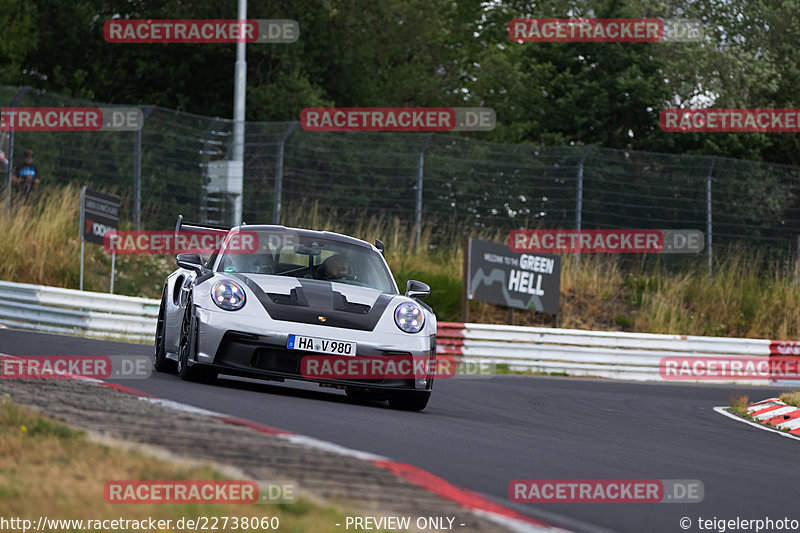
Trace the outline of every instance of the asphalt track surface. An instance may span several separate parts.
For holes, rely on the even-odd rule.
[[[378,404],[359,404],[349,401],[342,392],[306,384],[293,385],[224,379],[214,386],[186,382],[173,375],[155,373],[148,379],[119,382],[160,397],[235,416],[412,464],[535,518],[576,531],[613,531],[629,533],[699,531],[697,519],[800,519],[797,457],[800,452],[800,441],[755,428],[713,412],[713,406],[728,405],[731,394],[747,394],[753,402],[775,395],[782,389],[725,385],[687,385],[550,377],[499,376],[488,379],[438,380],[429,407],[421,413],[398,412]],[[699,479],[704,484],[705,500],[694,504],[594,503],[514,504],[508,498],[508,485],[515,479],[599,479]],[[150,355],[152,350],[149,346],[65,337],[4,329],[0,331],[0,353],[15,355]],[[689,530],[679,527],[681,517],[691,518]]]

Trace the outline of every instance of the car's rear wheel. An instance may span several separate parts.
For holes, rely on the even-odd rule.
[[[389,400],[390,407],[394,409],[410,411],[420,411],[426,408],[429,401],[431,393],[430,391],[406,391],[393,393]]]
[[[166,320],[165,316],[166,312],[167,296],[167,288],[165,287],[162,297],[158,316],[154,347],[154,357],[153,366],[156,371],[170,373],[177,373],[177,363],[166,356],[165,344],[166,324]]]
[[[179,356],[177,366],[177,373],[183,380],[210,382],[215,380],[218,373],[209,366],[196,364],[189,366],[189,358],[196,350],[195,338],[196,332],[196,325],[191,294],[187,299],[187,302],[183,318],[181,322],[179,349]]]

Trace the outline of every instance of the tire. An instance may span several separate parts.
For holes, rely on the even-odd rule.
[[[154,352],[153,369],[159,372],[172,373],[177,373],[177,362],[166,357],[165,344],[166,325],[165,318],[167,299],[167,288],[165,287],[162,297],[158,316],[156,332],[154,344]]]
[[[426,408],[431,395],[431,391],[415,391],[411,392],[404,392],[394,393],[389,399],[389,404],[391,408],[400,410],[411,411],[421,411]]]
[[[181,325],[179,347],[179,356],[177,364],[177,374],[183,379],[189,381],[212,382],[216,379],[218,373],[211,368],[204,365],[196,364],[189,366],[189,360],[190,356],[196,353],[195,337],[196,333],[196,325],[193,307],[192,296],[189,295]]]

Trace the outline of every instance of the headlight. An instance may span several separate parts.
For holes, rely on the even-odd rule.
[[[219,281],[214,286],[212,292],[212,298],[215,304],[223,310],[234,311],[239,309],[245,304],[245,293],[241,286],[234,282],[230,281]]]
[[[394,315],[395,321],[398,327],[405,332],[410,333],[416,333],[420,331],[424,324],[424,314],[422,309],[415,303],[408,302],[399,305],[395,310]]]

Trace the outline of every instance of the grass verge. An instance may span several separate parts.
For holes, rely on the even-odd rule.
[[[302,533],[309,532],[332,533],[341,529],[336,523],[343,523],[345,515],[336,508],[319,506],[302,499],[292,504],[265,505],[157,504],[114,505],[105,502],[102,490],[108,480],[218,480],[226,479],[212,468],[180,466],[132,451],[115,448],[89,441],[83,433],[23,408],[5,398],[0,401],[0,516],[31,519],[35,525],[40,515],[52,519],[90,520],[119,519],[139,520],[149,517],[159,520],[173,520],[172,524],[182,517],[217,516],[277,517],[280,524],[279,531]]]

